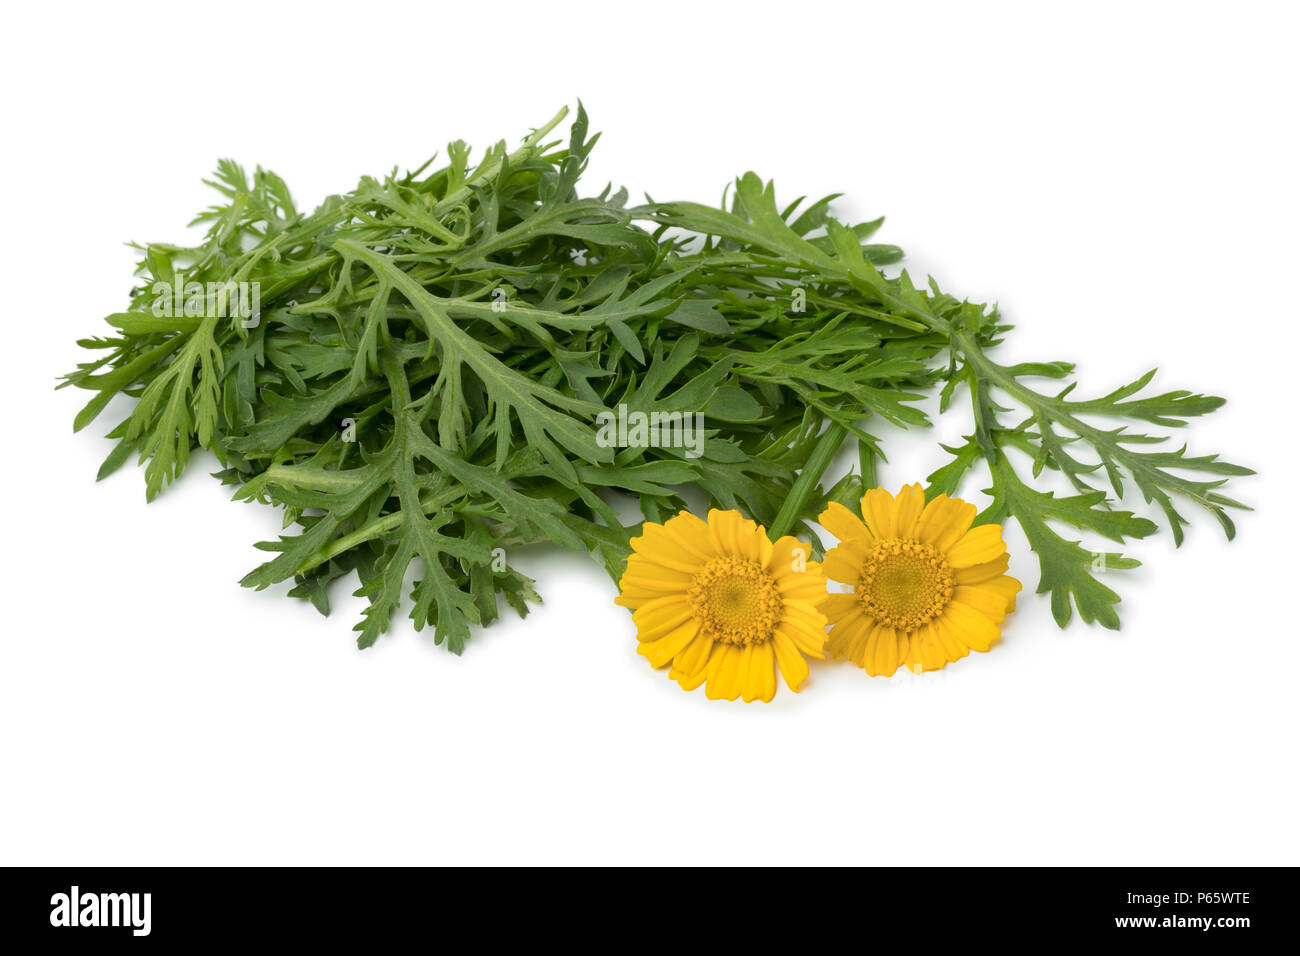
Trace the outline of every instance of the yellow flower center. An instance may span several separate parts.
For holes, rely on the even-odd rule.
[[[863,565],[856,592],[868,616],[879,623],[906,632],[913,631],[942,613],[950,602],[955,584],[954,575],[946,560],[935,548],[912,539],[892,539],[876,543]]]
[[[688,593],[697,617],[715,640],[737,645],[761,644],[770,640],[783,612],[783,603],[775,583],[770,574],[755,561],[735,556],[714,558],[698,572]]]

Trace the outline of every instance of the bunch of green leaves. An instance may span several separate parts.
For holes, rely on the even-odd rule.
[[[830,216],[832,197],[778,207],[773,186],[748,172],[718,208],[684,201],[629,206],[626,193],[609,187],[584,197],[580,181],[595,141],[580,105],[566,145],[545,140],[568,110],[530,134],[514,152],[498,142],[473,165],[465,143],[450,143],[444,166],[368,179],[304,214],[278,175],[222,161],[211,184],[222,198],[194,221],[207,229],[201,245],[143,245],[130,306],[106,318],[112,333],[79,343],[97,354],[63,382],[95,393],[74,424],[85,427],[120,393],[138,400],[109,436],[116,441],[99,477],[134,457],[144,464],[148,499],[181,472],[195,446],[210,450],[238,498],[282,507],[286,534],[257,546],[272,555],[242,581],[259,590],[282,582],[327,613],[329,584],[355,572],[366,604],[357,642],[368,647],[388,626],[414,564],[411,618],[459,653],[474,626],[497,618],[501,599],[525,615],[534,584],[500,558],[539,541],[592,554],[617,580],[640,521],[628,521],[626,503],[658,522],[691,505],[741,509],[777,534],[796,531],[820,547],[807,522],[831,499],[852,505],[874,479],[880,444],[870,423],[929,424],[917,402],[938,388],[944,409],[963,385],[974,409],[974,433],[931,478],[930,493],[951,492],[979,461],[990,469],[993,501],[978,521],[1019,520],[1042,563],[1041,584],[1063,626],[1075,604],[1084,618],[1117,627],[1116,596],[1094,575],[1095,553],[1064,537],[1048,522],[1063,522],[1119,542],[1153,533],[1154,523],[1123,510],[1090,477],[1102,472],[1117,500],[1130,483],[1159,506],[1178,541],[1185,523],[1174,502],[1187,499],[1211,511],[1232,534],[1225,508],[1239,505],[1216,490],[1228,476],[1248,472],[1212,457],[1151,449],[1159,437],[1092,424],[1098,417],[1177,427],[1222,401],[1184,392],[1141,397],[1151,375],[1096,400],[1035,392],[1024,380],[1069,376],[1065,363],[1002,366],[987,356],[1006,330],[996,311],[886,273],[903,252],[871,241],[882,220],[848,225]],[[704,413],[701,456],[673,447],[607,447],[598,440],[597,415],[619,410]],[[253,321],[218,314],[157,315],[152,303],[179,276],[181,283],[258,283],[262,312]],[[1013,467],[1008,450],[1029,454],[1034,479],[1046,468],[1064,475],[1078,493],[1062,498],[1036,488]],[[821,489],[829,465],[849,435],[858,445],[860,468]],[[1110,553],[1108,568],[1132,567],[1133,559]],[[1022,406],[1021,421],[993,398]]]

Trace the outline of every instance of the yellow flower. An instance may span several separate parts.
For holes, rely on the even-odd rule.
[[[1014,608],[1021,582],[1006,574],[1009,560],[999,525],[987,524],[972,528],[976,507],[959,499],[939,495],[927,505],[920,484],[905,486],[896,498],[881,487],[867,493],[860,502],[865,523],[840,503],[832,503],[818,520],[842,542],[827,553],[823,568],[830,579],[854,586],[851,593],[831,594],[822,607],[832,625],[826,648],[833,657],[851,659],[871,675],[891,676],[901,664],[915,671],[938,669],[967,655],[969,649],[986,652],[1000,636],[1000,624]]]
[[[790,535],[772,543],[763,528],[734,511],[710,510],[707,522],[684,510],[663,524],[645,522],[641,536],[630,539],[633,550],[620,583],[619,605],[633,609],[640,653],[657,669],[672,664],[669,676],[689,691],[705,682],[707,698],[770,701],[775,694],[777,668],[793,692],[810,673],[805,656],[822,659],[826,620],[817,608],[826,597],[826,581],[819,564],[807,559],[810,549]]]

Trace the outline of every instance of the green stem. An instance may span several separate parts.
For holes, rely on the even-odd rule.
[[[861,476],[864,490],[869,491],[879,486],[877,474],[877,455],[875,450],[871,445],[859,440],[859,457]]]
[[[832,420],[814,448],[806,464],[799,474],[769,530],[769,537],[775,541],[788,533],[800,516],[813,490],[817,488],[824,473],[845,439],[846,431],[842,425]]]

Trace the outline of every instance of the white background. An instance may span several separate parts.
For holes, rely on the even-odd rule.
[[[0,862],[52,864],[385,863],[802,863],[1297,864],[1297,855],[1294,389],[1297,342],[1296,14],[1285,5],[1081,4],[1072,14],[1043,5],[823,4],[390,4],[18,5],[7,12],[2,71],[6,358],[3,378],[5,597],[0,674]],[[1026,594],[999,647],[933,675],[870,679],[852,666],[817,666],[803,693],[748,707],[686,694],[634,653],[633,627],[603,572],[579,555],[518,555],[547,600],[531,617],[482,631],[458,659],[396,619],[389,636],[364,654],[352,645],[358,601],[337,588],[334,614],[236,585],[278,525],[271,510],[230,502],[207,457],[150,507],[134,467],[96,485],[109,417],[74,438],[70,420],[88,395],[51,389],[81,356],[73,340],[103,331],[100,316],[124,307],[134,259],[123,241],[185,239],[184,223],[210,199],[200,182],[221,155],[278,170],[303,206],[395,165],[414,166],[449,139],[516,140],[579,96],[604,134],[589,172],[593,191],[609,179],[655,196],[713,201],[729,178],[751,167],[776,180],[783,198],[846,191],[845,217],[890,216],[881,238],[905,246],[914,273],[932,273],[952,292],[999,303],[1014,329],[1003,358],[1078,361],[1085,391],[1095,395],[1159,364],[1159,386],[1203,388],[1231,402],[1187,431],[1194,452],[1218,451],[1261,472],[1232,489],[1255,506],[1232,545],[1201,515],[1178,552],[1164,534],[1132,549],[1145,566],[1120,578],[1124,630],[1054,626],[1045,599]],[[945,459],[936,445],[969,425],[957,412],[934,432],[889,439],[888,486],[922,478]],[[1014,569],[1033,591],[1038,572],[1018,530],[1008,530]]]

